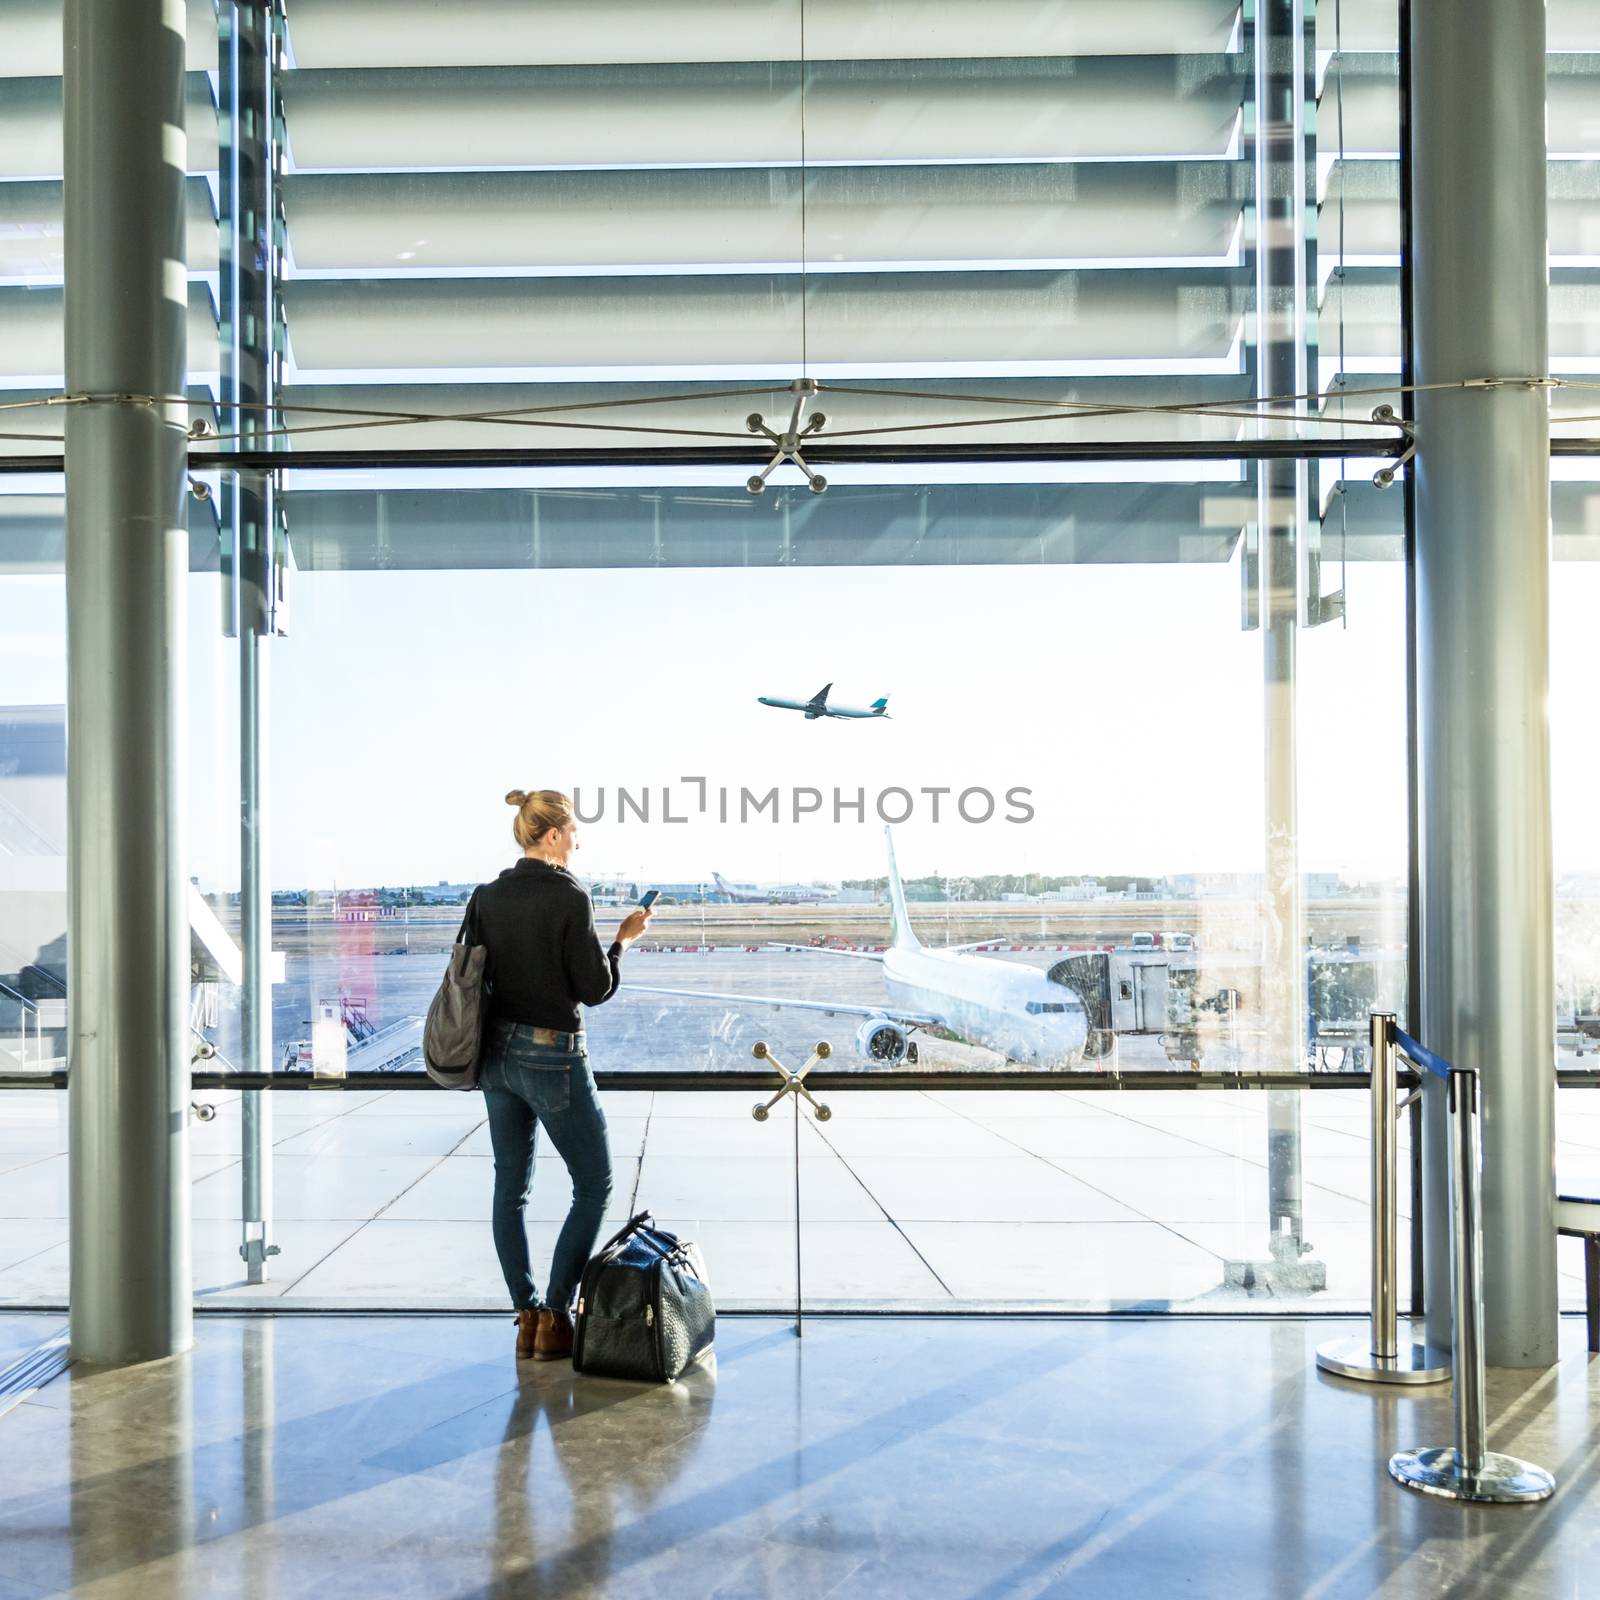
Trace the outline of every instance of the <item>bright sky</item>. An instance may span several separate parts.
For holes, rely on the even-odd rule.
[[[917,793],[918,811],[895,831],[904,872],[1254,871],[1260,862],[1260,637],[1239,631],[1237,568],[1195,566],[663,570],[301,575],[294,635],[278,653],[276,703],[277,880],[285,883],[486,876],[511,850],[504,792],[513,786],[576,789],[588,815],[606,794],[607,817],[585,829],[579,858],[584,871],[650,879],[837,879],[883,873],[881,827],[832,817],[832,789],[876,795],[894,785]],[[1365,637],[1347,633],[1334,651],[1307,652],[1306,708],[1325,729],[1402,706],[1382,692],[1388,612],[1375,581]],[[1403,796],[1398,780],[1388,792],[1308,790],[1306,826],[1346,861],[1403,864]],[[715,792],[777,788],[786,811],[800,786],[824,792],[824,815],[720,824]],[[879,723],[817,722],[756,704],[758,694],[806,698],[832,679],[835,699],[859,706],[887,693],[891,717]],[[937,825],[921,788],[987,788],[1000,802],[996,821],[967,824],[945,799]],[[617,788],[653,791],[652,822],[617,821]],[[1032,790],[1033,820],[1007,824],[1004,794],[1015,785]],[[689,775],[703,775],[712,791],[712,815],[700,817]],[[662,786],[689,823],[660,821]]]
[[[997,871],[1065,873],[1258,870],[1262,829],[1260,637],[1238,629],[1238,568],[1189,565],[300,574],[294,591],[293,636],[274,647],[273,724],[274,879],[281,888],[484,878],[515,856],[501,794],[513,786],[577,787],[586,811],[607,791],[608,817],[586,828],[577,864],[586,873],[657,879],[809,880],[882,875],[882,830],[870,820],[871,799],[885,786],[988,787],[1002,803],[993,822],[930,821],[927,796],[895,835],[905,873]],[[1350,623],[1301,632],[1301,833],[1304,870],[1387,875],[1404,871],[1401,573],[1395,566],[1352,565]],[[1552,717],[1558,871],[1600,871],[1600,831],[1591,826],[1600,755],[1591,736],[1589,632],[1600,596],[1600,566],[1564,562],[1552,595]],[[208,887],[237,882],[233,648],[217,635],[214,578],[191,579],[191,867]],[[65,686],[61,578],[0,577],[0,704],[61,703]],[[657,809],[663,784],[681,813],[697,799],[686,774],[737,790],[866,789],[870,819],[662,823]],[[831,678],[846,704],[891,696],[887,722],[815,722],[755,704],[757,694],[808,696]],[[652,823],[615,822],[616,786],[654,789]],[[1005,824],[1003,792],[1014,785],[1032,789],[1033,821]],[[1396,757],[1385,775],[1369,759],[1374,737]]]

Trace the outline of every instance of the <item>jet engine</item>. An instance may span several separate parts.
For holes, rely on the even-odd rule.
[[[886,1018],[869,1018],[861,1023],[856,1035],[856,1048],[859,1055],[868,1061],[889,1065],[896,1065],[908,1060],[916,1061],[916,1047],[910,1040],[908,1032],[902,1025]]]

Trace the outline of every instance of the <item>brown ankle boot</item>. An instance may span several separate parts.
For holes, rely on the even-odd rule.
[[[541,1313],[536,1307],[517,1311],[516,1355],[518,1359],[527,1359],[533,1357],[535,1353],[538,1327]]]
[[[564,1310],[541,1309],[538,1314],[538,1324],[533,1346],[533,1359],[541,1361],[558,1360],[570,1357],[574,1342],[574,1327],[570,1313]]]

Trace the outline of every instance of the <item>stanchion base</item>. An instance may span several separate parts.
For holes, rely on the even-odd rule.
[[[1447,1380],[1451,1376],[1450,1357],[1421,1342],[1400,1342],[1395,1358],[1380,1357],[1372,1352],[1369,1338],[1355,1338],[1330,1342],[1319,1347],[1316,1356],[1318,1368],[1338,1376],[1371,1383],[1417,1385]]]
[[[1543,1469],[1521,1459],[1486,1451],[1482,1469],[1476,1473],[1465,1473],[1454,1447],[1413,1449],[1395,1454],[1388,1463],[1390,1475],[1404,1485],[1438,1497],[1487,1503],[1524,1503],[1545,1500],[1555,1491],[1554,1477]]]

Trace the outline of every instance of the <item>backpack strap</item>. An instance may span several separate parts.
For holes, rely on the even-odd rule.
[[[480,887],[474,890],[468,901],[461,924],[455,939],[456,943],[468,943],[476,945],[482,942],[477,935],[477,922],[476,917]],[[469,930],[473,935],[472,939],[468,939]]]

